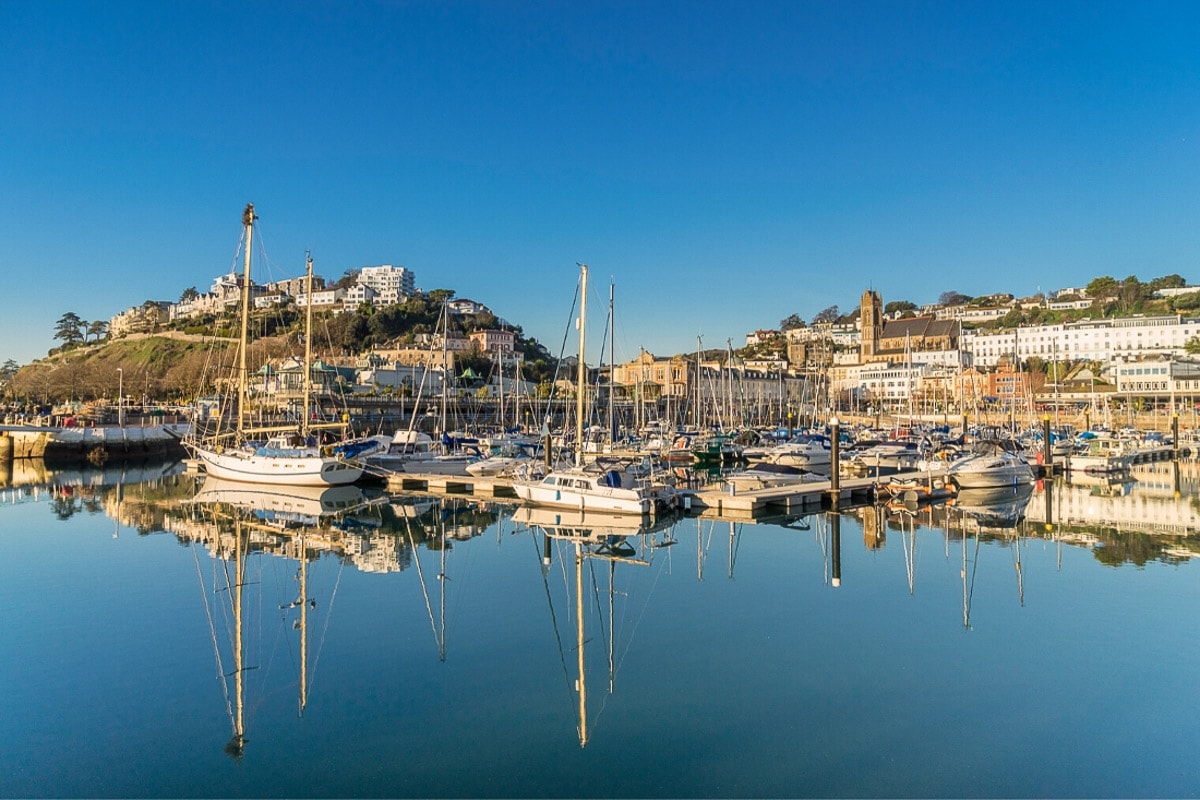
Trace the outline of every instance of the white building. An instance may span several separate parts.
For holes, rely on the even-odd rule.
[[[1172,297],[1176,297],[1200,292],[1200,287],[1196,286],[1184,286],[1186,287],[1168,288],[1159,289],[1154,292],[1154,296],[1163,298]]]
[[[1118,361],[1110,371],[1115,380],[1116,394],[1121,395],[1194,396],[1200,393],[1200,363],[1171,357],[1151,357]]]
[[[1200,321],[1175,316],[1139,316],[1107,320],[1088,320],[1050,325],[1031,326],[999,331],[963,331],[963,348],[973,354],[975,366],[992,367],[1003,361],[1012,361],[1014,355],[1021,360],[1036,357],[1049,361],[1092,361],[1107,362],[1116,357],[1153,354],[1183,356],[1186,341],[1200,335]]]
[[[404,267],[389,265],[380,265],[361,268],[358,278],[358,283],[375,291],[381,304],[394,304],[402,302],[402,299],[415,293],[415,277],[413,272]]]
[[[356,307],[364,303],[374,303],[379,296],[378,292],[370,286],[361,282],[345,290],[342,300],[343,304],[350,307]]]
[[[1093,301],[1088,299],[1079,299],[1081,300],[1061,301],[1052,301],[1047,304],[1048,310],[1080,310],[1089,308],[1093,305]]]
[[[923,377],[933,369],[929,365],[917,364],[870,363],[848,371],[847,377],[851,378],[851,385],[837,388],[856,389],[861,399],[874,403],[884,402],[891,404],[909,401],[919,391]]]
[[[345,297],[346,290],[342,289],[334,289],[312,293],[312,306],[315,308],[324,307],[328,307],[341,304]],[[304,308],[310,303],[307,295],[302,293],[296,296],[296,303],[298,307]]]
[[[935,313],[935,317],[940,320],[957,320],[968,323],[982,323],[1002,318],[1012,310],[1011,306],[999,306],[977,307],[962,305],[941,307]]]
[[[269,308],[276,304],[283,304],[291,302],[292,298],[285,294],[277,293],[256,297],[254,300],[254,309],[261,309]]]
[[[398,389],[412,397],[422,391],[426,396],[440,396],[444,382],[448,385],[446,371],[437,366],[392,364],[388,367],[375,367],[358,370],[356,374],[356,383],[361,386],[379,389],[389,388]]]

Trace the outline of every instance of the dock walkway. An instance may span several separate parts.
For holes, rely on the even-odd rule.
[[[683,508],[694,511],[710,510],[725,516],[754,516],[764,513],[769,507],[778,511],[818,510],[833,505],[830,481],[823,481],[732,493],[729,487],[718,485],[698,490],[680,489]],[[387,489],[399,492],[424,492],[448,495],[467,495],[500,499],[516,499],[511,480],[497,477],[478,477],[467,475],[430,475],[411,473],[396,473],[387,477]],[[839,488],[838,507],[867,504],[874,500],[875,478],[842,478]]]

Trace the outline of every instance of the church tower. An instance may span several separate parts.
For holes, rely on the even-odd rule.
[[[882,303],[881,295],[872,290],[866,290],[862,295],[860,311],[860,324],[861,328],[860,341],[861,362],[866,363],[875,360],[883,330]]]

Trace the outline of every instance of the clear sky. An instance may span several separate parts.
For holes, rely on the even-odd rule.
[[[734,343],[795,313],[808,320],[831,304],[850,311],[868,286],[890,301],[934,302],[942,292],[1026,294],[1085,283],[1097,275],[1200,278],[1200,4],[1193,2],[702,2],[24,2],[0,0],[0,360],[30,361],[53,346],[54,323],[65,311],[100,320],[148,299],[175,300],[190,285],[203,291],[233,264],[244,203],[255,202],[272,278],[299,276],[309,249],[319,274],[336,279],[349,268],[386,263],[408,266],[422,289],[448,288],[487,305],[558,353],[568,325],[579,261],[591,265],[594,320],[603,318],[610,279],[616,286],[617,355],[667,354]]]

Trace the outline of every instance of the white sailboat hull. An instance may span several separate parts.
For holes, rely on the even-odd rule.
[[[207,474],[217,478],[252,483],[291,486],[329,486],[353,483],[362,476],[363,469],[333,456],[322,456],[315,450],[296,455],[261,455],[251,451],[231,450],[222,453],[194,447],[195,454],[202,464]]]
[[[639,487],[611,486],[603,485],[603,480],[594,474],[581,471],[555,471],[538,481],[514,481],[513,488],[518,497],[525,503],[537,506],[634,514],[647,514],[654,510],[655,501],[651,493]]]

